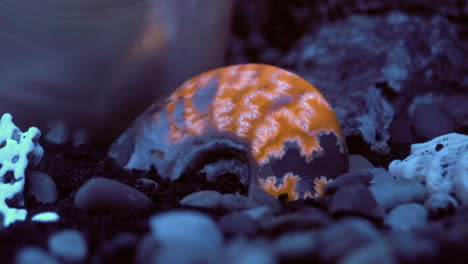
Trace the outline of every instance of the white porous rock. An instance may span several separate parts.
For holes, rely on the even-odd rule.
[[[11,114],[5,112],[0,121],[0,214],[3,214],[3,226],[8,226],[12,223],[18,220],[24,220],[28,212],[24,209],[9,208],[5,200],[14,198],[21,206],[24,202],[23,197],[23,191],[25,183],[25,170],[30,162],[35,165],[39,163],[43,155],[43,148],[39,145],[38,140],[41,134],[39,130],[35,127],[29,128],[27,132],[21,132],[19,128],[14,125]]]
[[[435,138],[425,143],[415,144],[411,145],[411,155],[403,160],[395,160],[390,163],[389,168],[390,175],[400,178],[415,179],[425,183],[427,188],[430,193],[439,192],[444,192],[449,193],[455,191],[464,204],[468,204],[468,136],[456,133],[450,133]]]

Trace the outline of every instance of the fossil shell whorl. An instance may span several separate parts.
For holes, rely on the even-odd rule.
[[[295,74],[273,66],[257,64],[245,64],[225,67],[207,72],[188,80],[167,99],[154,104],[114,143],[110,150],[109,155],[126,168],[149,169],[152,164],[163,177],[176,179],[186,172],[192,170],[205,173],[209,180],[226,173],[233,173],[239,176],[241,181],[259,186],[274,196],[286,194],[288,200],[300,199],[315,196],[314,179],[323,176],[334,178],[347,170],[347,148],[339,123],[330,105],[316,88]]]

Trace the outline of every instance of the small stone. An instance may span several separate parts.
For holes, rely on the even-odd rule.
[[[52,254],[65,261],[73,262],[77,262],[82,261],[87,257],[88,252],[87,243],[85,239],[81,233],[75,230],[64,230],[52,234],[48,241],[48,246],[49,250]]]
[[[116,235],[111,239],[100,245],[99,250],[100,263],[133,263],[135,258],[135,249],[138,242],[138,236],[132,233],[123,232]]]
[[[352,185],[349,185],[340,189],[332,196],[331,203],[329,209],[329,213],[333,215],[340,214],[355,214],[373,218],[379,218],[383,216],[383,211],[378,205],[374,197],[367,187],[361,184],[356,184]]]
[[[424,207],[428,210],[430,220],[431,219],[436,219],[445,216],[453,214],[456,210],[459,205],[457,201],[454,197],[447,193],[443,192],[437,192],[432,194],[428,197],[424,203]]]
[[[41,248],[28,246],[20,250],[18,254],[16,255],[15,264],[59,264],[59,262],[52,256],[47,252]]]
[[[311,207],[309,207],[302,210],[293,213],[283,214],[270,218],[264,220],[260,222],[263,229],[273,232],[279,231],[279,232],[290,229],[291,230],[303,230],[315,228],[323,226],[328,224],[332,222],[332,218],[327,214],[321,210]]]
[[[283,234],[272,243],[272,250],[282,261],[287,262],[293,262],[300,259],[313,256],[315,252],[318,242],[316,232],[306,231],[296,231]]]
[[[153,236],[152,234],[146,234],[140,241],[137,246],[135,254],[135,263],[140,264],[147,264],[148,260],[152,259],[155,254],[159,248],[159,244]]]
[[[437,240],[429,237],[421,237],[413,233],[409,232],[392,232],[388,234],[388,240],[394,250],[396,256],[400,259],[402,263],[434,263],[434,260],[437,259],[440,249]]]
[[[209,248],[217,248],[221,247],[223,237],[221,232],[215,222],[209,217],[203,214],[186,210],[176,210],[165,213],[163,213],[152,216],[149,221],[150,226],[153,237],[163,246],[173,246],[179,243],[188,243],[194,246]]]
[[[324,188],[324,192],[329,195],[331,195],[342,187],[354,184],[362,184],[367,185],[373,178],[372,171],[370,170],[364,169],[362,170],[356,171],[343,174],[338,177],[334,180],[328,183]]]
[[[354,155],[349,155],[349,171],[351,172],[363,169],[373,168],[373,166],[371,162],[364,157],[365,156],[360,155],[352,154]]]
[[[35,215],[31,218],[32,221],[39,222],[56,222],[60,220],[60,217],[57,213],[53,212],[43,212]]]
[[[389,180],[386,182],[381,182],[373,184],[369,187],[371,192],[380,206],[387,210],[393,208],[398,205],[403,204],[414,202],[421,202],[425,199],[427,192],[425,186],[419,182],[415,180],[409,179],[399,179],[395,180]]]
[[[216,191],[208,190],[203,190],[205,191],[200,191],[192,193],[184,197],[180,202],[181,205],[188,206],[207,208],[215,208],[220,206],[221,202],[222,194]]]
[[[135,182],[138,187],[149,188],[153,188],[151,189],[156,190],[157,189],[159,185],[156,181],[146,178],[140,178],[135,181]]]
[[[169,246],[165,246],[160,248],[155,252],[150,260],[146,260],[145,264],[146,263],[155,264],[167,263],[188,264],[198,263],[209,264],[215,264],[222,263],[223,257],[222,253],[223,251],[221,246],[209,248],[201,247],[195,244],[182,242]]]
[[[328,262],[334,262],[340,259],[354,251],[367,245],[381,241],[383,239],[383,235],[369,222],[361,218],[346,218],[335,222],[331,225],[321,230],[318,235],[318,246],[316,251],[319,256],[321,261]]]
[[[274,197],[266,192],[262,189],[253,187],[251,186],[248,197],[247,208],[253,208],[265,205],[269,207],[275,212],[276,212],[280,211],[282,206],[279,200]]]
[[[340,264],[372,264],[376,263],[383,264],[394,264],[399,263],[395,257],[393,253],[392,249],[384,240],[374,243],[370,243],[358,249],[351,252],[338,262]]]
[[[221,206],[226,209],[233,211],[245,209],[247,205],[248,199],[248,198],[242,195],[238,194],[225,193],[221,198]]]
[[[273,212],[271,208],[267,206],[259,206],[259,207],[248,209],[241,212],[251,217],[254,221],[258,222],[261,221],[265,219],[271,218],[273,216]]]
[[[62,144],[64,144],[69,138],[69,133],[68,129],[62,121],[54,121],[49,124],[49,129],[47,133],[45,134],[44,139],[50,143],[57,144],[57,145]]]
[[[56,185],[53,179],[47,174],[43,172],[39,171],[31,171],[26,175],[26,180],[27,192],[33,195],[37,201],[41,202],[45,204],[49,203],[53,203],[57,198],[57,194]]]
[[[73,132],[72,140],[72,143],[74,147],[78,147],[85,144],[89,142],[89,135],[87,130],[83,129],[79,129]]]
[[[415,203],[409,203],[407,204],[400,205],[391,210],[384,220],[386,225],[390,226],[392,230],[397,231],[408,231],[422,228],[427,225],[428,219],[427,221],[428,215],[427,211],[422,205]]]
[[[417,136],[424,140],[430,140],[438,136],[451,132],[455,131],[457,127],[451,117],[446,113],[440,110],[437,104],[427,103],[421,103],[415,107],[412,118],[412,122],[414,130]]]
[[[240,237],[234,240],[229,244],[225,250],[225,254],[224,258],[227,264],[265,264],[278,263],[278,262],[271,249],[269,245],[265,240],[261,239],[253,240],[248,242],[244,237]]]
[[[84,211],[93,211],[107,210],[118,211],[134,209],[143,209],[149,207],[151,203],[150,199],[145,194],[134,188],[120,182],[114,180],[98,177],[89,180],[82,186],[79,189],[75,194],[74,203],[77,208]]]
[[[232,235],[248,235],[248,236],[253,234],[257,231],[257,227],[255,223],[252,218],[247,215],[239,212],[235,212],[222,216],[219,221],[219,225],[221,229],[225,234]]]

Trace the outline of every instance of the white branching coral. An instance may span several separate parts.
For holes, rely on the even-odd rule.
[[[39,145],[38,140],[41,134],[39,130],[35,127],[29,128],[27,132],[21,132],[19,128],[13,123],[11,114],[5,112],[0,121],[0,212],[3,216],[3,226],[7,226],[18,220],[24,220],[28,212],[24,209],[10,208],[6,200],[14,199],[17,204],[24,205],[23,195],[23,191],[25,183],[25,171],[29,163],[38,164],[42,158],[43,154],[43,148]]]
[[[468,136],[456,133],[450,133],[435,138],[425,143],[415,144],[411,145],[411,155],[403,160],[395,160],[390,163],[389,168],[389,172],[394,176],[401,178],[410,178],[418,180],[425,183],[429,192],[443,192],[448,193],[455,192],[464,204],[468,204]]]

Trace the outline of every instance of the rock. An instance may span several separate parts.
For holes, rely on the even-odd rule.
[[[223,257],[223,251],[221,247],[205,248],[203,247],[201,248],[196,245],[189,243],[184,242],[180,243],[174,244],[172,246],[159,248],[153,255],[151,259],[147,260],[144,263],[156,264],[165,263],[190,264],[197,263],[215,264],[222,263]]]
[[[379,207],[374,197],[367,187],[361,184],[352,184],[354,185],[349,185],[340,189],[332,196],[331,203],[329,207],[329,213],[333,215],[342,214],[355,214],[373,218],[381,218],[383,213],[382,208]]]
[[[60,217],[57,213],[53,212],[43,212],[35,215],[31,218],[32,221],[39,222],[56,222],[60,220]]]
[[[221,206],[224,208],[232,211],[245,209],[247,205],[248,199],[248,198],[242,195],[238,194],[234,194],[226,193],[221,198]]]
[[[394,160],[389,165],[389,173],[398,178],[413,179],[424,183],[430,193],[437,192],[444,192],[448,193],[456,191],[458,195],[462,197],[468,193],[468,184],[463,184],[468,178],[468,154],[468,135],[464,135],[456,133],[451,133],[434,138],[428,142],[411,145],[411,155],[403,160]],[[454,188],[456,182],[461,183],[457,185],[457,189]]]
[[[53,234],[49,237],[48,244],[49,251],[54,255],[66,262],[79,262],[84,260],[87,256],[88,252],[88,248],[87,243],[83,235],[79,232],[75,230],[63,230]]]
[[[39,171],[29,171],[27,175],[26,180],[27,191],[35,197],[37,201],[44,203],[52,203],[57,199],[57,194],[56,185],[53,179],[47,174],[43,172]]]
[[[240,212],[231,213],[226,215],[221,216],[218,224],[221,229],[225,234],[232,235],[246,235],[248,236],[254,234],[257,230],[257,226],[252,218],[245,214]]]
[[[146,195],[134,188],[114,180],[98,177],[89,180],[82,186],[79,189],[76,193],[74,199],[74,203],[77,208],[81,210],[95,212],[93,211],[107,210],[118,211],[136,209],[143,209],[148,207],[151,205],[151,201]]]
[[[416,202],[421,202],[425,199],[426,195],[426,189],[424,185],[415,180],[411,180],[403,179],[393,180],[389,179],[387,182],[383,182],[372,184],[369,188],[374,197],[377,202],[383,209],[387,210],[393,208],[398,205],[407,203]]]
[[[260,239],[249,241],[241,237],[241,238],[233,240],[227,247],[224,255],[225,263],[230,264],[266,264],[277,263],[276,257],[274,256],[272,251],[268,243],[264,240]]]
[[[99,251],[100,263],[134,263],[135,257],[135,249],[137,245],[138,241],[137,235],[132,233],[123,232],[119,233],[106,242],[99,245]]]
[[[159,243],[158,243],[151,233],[149,233],[144,236],[140,241],[137,246],[135,254],[135,263],[140,264],[147,264],[149,260],[151,260],[160,247]]]
[[[181,205],[188,206],[207,208],[215,208],[220,206],[221,202],[222,194],[216,191],[208,190],[203,190],[205,191],[200,191],[192,193],[184,197],[180,202]]]
[[[325,193],[330,195],[334,193],[341,188],[349,185],[358,184],[362,184],[366,185],[373,179],[372,170],[367,169],[364,169],[360,170],[346,173],[342,175],[341,175],[334,180],[330,182],[324,187],[324,191]]]
[[[426,209],[422,205],[415,203],[408,203],[406,204],[400,205],[391,210],[387,216],[386,216],[384,221],[386,225],[390,226],[392,230],[397,231],[407,231],[424,228],[428,222],[428,213]]]
[[[272,217],[273,217],[273,211],[270,207],[266,206],[261,206],[249,209],[248,209],[241,212],[247,215],[257,222],[262,222],[262,220],[268,219]]]
[[[346,218],[335,222],[329,226],[319,231],[318,236],[318,245],[316,251],[320,260],[328,263],[331,262],[335,262],[354,251],[367,246],[368,245],[379,242],[383,239],[383,235],[369,222],[360,218]]]
[[[216,249],[221,247],[223,238],[222,234],[213,220],[209,217],[203,214],[191,211],[187,211],[183,210],[179,211],[174,211],[158,214],[151,217],[149,221],[151,232],[156,241],[162,245],[168,247],[176,245],[179,243],[186,243],[191,245],[194,247],[200,247],[210,249]]]
[[[442,192],[432,193],[424,202],[424,207],[428,210],[429,218],[432,219],[436,219],[445,216],[453,214],[456,210],[459,205],[457,201],[454,197],[449,194]]]
[[[415,106],[413,113],[412,120],[412,124],[416,135],[424,140],[429,140],[438,136],[455,131],[456,127],[455,123],[448,114],[440,110],[436,104],[426,103],[422,103]]]
[[[372,177],[371,184],[382,183],[392,183],[395,181],[396,177],[392,176],[386,169],[382,168],[373,168],[375,169],[371,169],[365,170],[372,174]]]
[[[388,240],[392,247],[396,256],[400,259],[402,263],[435,263],[439,254],[440,248],[436,239],[429,237],[422,237],[412,232],[391,232],[388,236]]]
[[[266,206],[270,207],[272,211],[276,212],[280,211],[282,206],[280,201],[263,190],[259,188],[256,188],[251,186],[248,197],[247,208],[253,208],[265,205]]]
[[[349,171],[352,172],[357,170],[364,169],[373,168],[373,166],[371,162],[367,160],[364,156],[354,154],[349,156]]]
[[[49,128],[44,137],[46,141],[57,145],[66,143],[69,139],[69,134],[70,134],[69,130],[64,123],[65,122],[56,121],[48,124]]]
[[[383,264],[394,264],[399,263],[396,257],[394,256],[393,251],[389,244],[383,240],[378,242],[366,244],[366,245],[351,252],[338,262],[340,264],[372,264],[376,263]]]
[[[22,248],[16,256],[15,263],[16,264],[59,264],[59,262],[52,256],[47,252],[41,248],[28,246],[29,247]]]
[[[135,181],[135,182],[138,187],[149,188],[151,188],[153,190],[157,190],[157,189],[159,185],[156,181],[146,178],[140,178]]]
[[[272,249],[275,254],[284,262],[291,263],[298,260],[313,256],[316,252],[318,241],[316,232],[306,231],[297,231],[293,232],[285,233],[272,242]]]
[[[265,219],[260,222],[259,223],[264,230],[268,230],[271,232],[284,232],[284,230],[305,230],[319,227],[327,225],[332,222],[332,218],[322,211],[318,209],[312,207],[308,207],[299,211],[291,213],[283,214],[270,218]]]

